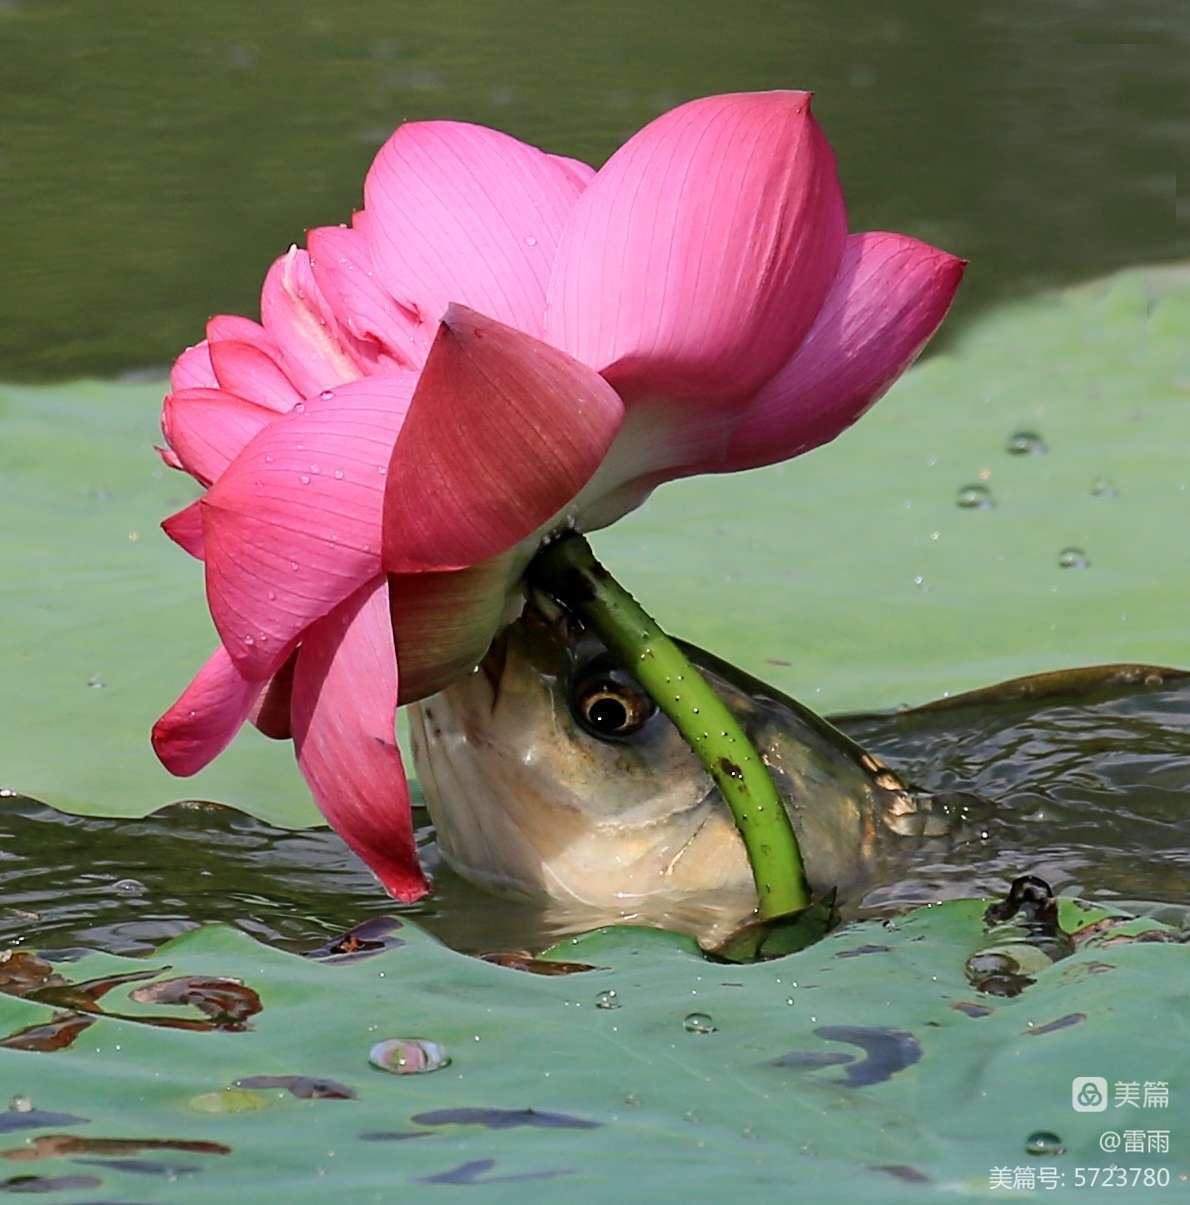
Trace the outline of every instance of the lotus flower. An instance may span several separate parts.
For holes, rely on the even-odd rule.
[[[325,816],[399,900],[425,893],[413,845],[407,788],[393,733],[395,707],[434,692],[478,663],[518,596],[520,573],[552,531],[603,527],[640,503],[659,482],[692,473],[735,471],[785,459],[830,440],[857,419],[911,362],[942,320],[962,276],[963,261],[901,234],[849,234],[832,150],[811,114],[807,92],[706,97],[666,113],[634,136],[598,171],[478,126],[438,121],[400,126],[376,156],[351,228],[318,228],[270,269],[261,296],[261,323],[223,315],[176,362],[164,408],[165,459],[209,488],[202,498],[163,524],[174,540],[205,561],[207,599],[222,644],[154,730],[155,750],[173,773],[191,774],[217,755],[249,716],[270,735],[293,737],[300,766]]]

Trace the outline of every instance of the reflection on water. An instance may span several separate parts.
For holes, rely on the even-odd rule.
[[[711,92],[795,86],[817,91],[816,109],[838,151],[854,229],[897,229],[937,243],[973,261],[954,320],[985,300],[1190,251],[1186,229],[1175,229],[1175,153],[1188,139],[1183,70],[1190,53],[1190,6],[1158,0],[1113,4],[1105,0],[920,0],[912,5],[779,0],[735,10],[713,0],[686,0],[680,21],[659,20],[653,6],[619,0],[584,7],[532,0],[512,6],[468,0],[359,0],[351,5],[207,2],[198,20],[192,6],[119,0],[85,5],[73,0],[3,0],[1,4],[0,209],[6,216],[0,301],[0,378],[99,374],[164,363],[199,335],[210,312],[252,312],[267,263],[311,226],[345,220],[358,202],[361,177],[379,142],[402,120],[445,116],[495,125],[548,148],[600,162],[631,131],[678,101]]]
[[[1074,702],[1007,703],[853,720],[846,725],[851,734],[914,780],[937,791],[972,790],[995,802],[994,815],[971,841],[961,847],[925,845],[905,876],[868,894],[861,911],[879,915],[938,898],[1002,895],[1018,874],[1038,874],[1060,892],[1149,912],[1176,924],[1190,918],[1190,829],[1185,820],[1190,785],[1190,684],[1100,693]],[[429,828],[420,835],[435,881],[435,895],[423,904],[403,909],[385,898],[367,871],[329,830],[287,831],[216,805],[175,805],[141,821],[72,817],[19,797],[0,801],[0,947],[25,945],[67,956],[90,948],[138,954],[199,923],[221,921],[292,950],[308,950],[369,917],[400,912],[461,950],[540,949],[576,927],[576,918],[552,916],[533,904],[495,900],[435,864]]]

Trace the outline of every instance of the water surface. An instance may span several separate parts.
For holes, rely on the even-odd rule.
[[[1038,874],[1058,891],[1182,924],[1190,920],[1190,835],[1184,818],[1190,786],[1190,682],[1174,686],[1105,691],[1074,700],[1004,704],[876,717],[847,722],[849,732],[918,785],[937,791],[974,791],[991,802],[990,816],[958,844],[940,838],[921,844],[901,876],[843,904],[846,915],[890,915],[917,904],[949,898],[1000,896],[1019,874]],[[475,889],[437,863],[429,825],[419,832],[424,855],[435,879],[435,895],[413,908],[394,905],[330,829],[281,830],[231,809],[210,805],[174,805],[140,821],[72,816],[16,796],[0,801],[0,947],[26,945],[62,958],[93,949],[142,954],[181,932],[207,922],[232,923],[268,943],[308,951],[370,917],[397,913],[409,916],[448,943],[471,954],[513,949],[538,951],[563,936],[614,918],[559,915],[540,905],[495,898]]]
[[[854,229],[895,229],[935,242],[973,261],[951,331],[991,300],[1106,272],[1121,265],[1190,254],[1185,198],[1175,200],[1175,157],[1190,136],[1184,71],[1190,56],[1190,7],[1161,0],[969,0],[918,0],[912,5],[776,0],[738,10],[707,0],[660,7],[610,0],[601,3],[366,0],[344,5],[209,0],[201,8],[155,0],[0,0],[0,204],[5,287],[0,293],[0,380],[159,369],[200,334],[211,312],[253,312],[267,263],[311,226],[344,221],[359,203],[361,178],[380,141],[402,120],[446,117],[492,124],[549,149],[600,162],[638,126],[681,100],[718,91],[794,87],[816,90],[816,110],[838,152]]]

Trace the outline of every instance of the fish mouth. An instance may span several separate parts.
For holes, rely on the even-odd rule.
[[[510,629],[507,628],[496,637],[478,668],[486,679],[490,688],[491,695],[488,708],[494,713],[499,704],[504,679],[508,664],[509,648],[509,638],[508,633]]]

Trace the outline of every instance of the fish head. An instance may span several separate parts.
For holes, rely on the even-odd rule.
[[[410,709],[414,760],[443,858],[458,874],[490,890],[527,897],[546,897],[617,920],[666,925],[704,933],[725,918],[743,919],[756,908],[756,894],[743,842],[719,790],[677,728],[591,631],[565,612],[548,611],[529,605],[520,618],[505,629],[476,671]],[[880,762],[806,708],[703,651],[686,646],[687,653],[738,720],[766,762],[793,823],[813,889],[847,889],[872,878],[907,837],[946,833],[950,822]]]

